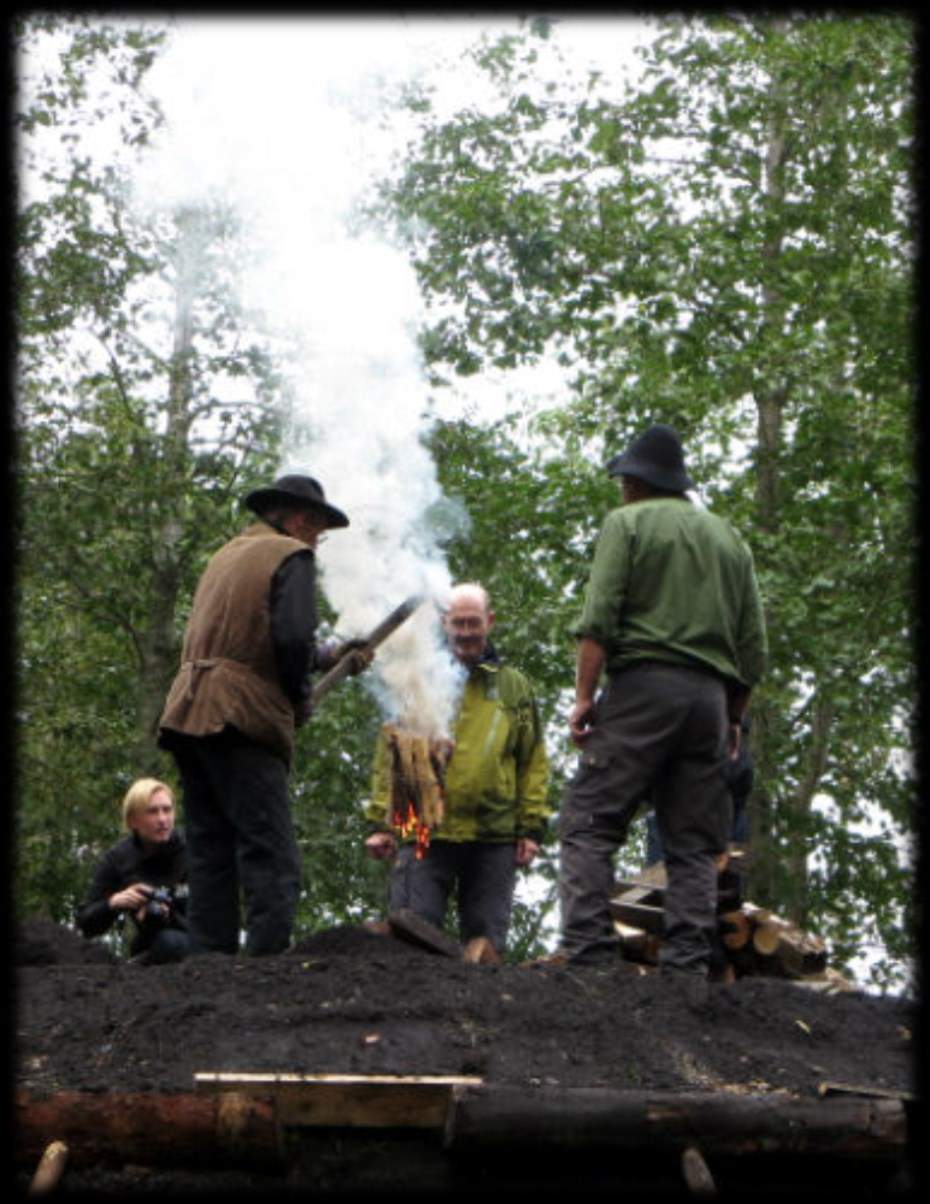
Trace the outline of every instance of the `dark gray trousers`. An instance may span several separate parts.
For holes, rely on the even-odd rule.
[[[478,936],[486,936],[500,953],[504,952],[511,915],[516,876],[515,843],[442,841],[433,839],[424,858],[417,861],[413,845],[403,845],[397,855],[390,886],[390,909],[408,908],[438,927],[442,928],[451,892],[456,889],[460,940],[466,942]]]
[[[162,964],[184,960],[190,949],[190,943],[188,933],[175,928],[166,928],[157,934],[145,952],[149,964]]]
[[[578,770],[565,795],[560,818],[561,855],[559,885],[562,913],[563,948],[571,957],[596,958],[618,943],[608,905],[613,886],[613,856],[626,838],[628,827],[644,797],[653,799],[666,860],[665,931],[659,959],[665,967],[707,973],[716,926],[717,854],[726,848],[733,808],[722,772],[726,751],[726,700],[724,683],[711,675],[678,666],[647,662],[614,675],[596,703],[594,727],[581,753]]]
[[[239,946],[241,886],[245,904],[246,953],[254,956],[283,952],[290,944],[299,894],[300,858],[292,823],[288,791],[288,768],[283,760],[261,746],[231,733],[212,737],[179,739],[171,746],[182,780],[189,877],[188,921],[192,952],[213,951],[235,953]]]

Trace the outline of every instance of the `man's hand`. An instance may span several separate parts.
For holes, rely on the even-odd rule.
[[[379,860],[387,860],[393,858],[397,850],[397,840],[391,832],[377,832],[368,837],[365,842],[366,850],[372,858]]]
[[[515,858],[517,866],[529,866],[539,852],[539,844],[534,840],[527,837],[517,839],[515,850]]]
[[[356,676],[371,666],[374,656],[374,650],[368,647],[365,639],[352,639],[336,646],[333,653],[334,664],[347,657],[351,658],[348,671],[350,676]]]
[[[569,724],[571,739],[575,745],[581,747],[593,729],[594,700],[600,677],[606,661],[606,649],[593,638],[583,637],[578,641],[576,663],[575,686],[575,703],[569,715]]]
[[[730,761],[737,761],[740,752],[742,736],[740,723],[731,721],[728,726],[728,755]]]
[[[144,883],[136,883],[110,896],[108,900],[109,907],[114,911],[129,910],[137,910],[143,907],[150,897],[152,888]]]
[[[569,726],[571,739],[575,745],[581,747],[590,735],[593,729],[594,699],[590,698],[576,701],[569,714]]]

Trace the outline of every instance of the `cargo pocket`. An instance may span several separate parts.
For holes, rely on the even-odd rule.
[[[579,760],[579,769],[589,768],[594,771],[608,768],[611,762],[611,756],[607,751],[603,750],[586,748],[581,752]]]
[[[571,788],[574,793],[580,791],[586,794],[592,787],[596,788],[603,780],[610,768],[612,759],[610,753],[602,748],[585,748],[580,752],[578,765],[574,776],[571,782]]]

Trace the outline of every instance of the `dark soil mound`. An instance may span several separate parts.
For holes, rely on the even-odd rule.
[[[36,918],[18,926],[13,951],[14,965],[21,966],[82,965],[91,964],[112,964],[117,960],[100,941],[87,941],[79,933],[46,919]]]
[[[827,996],[786,981],[747,977],[730,986],[712,986],[708,1014],[698,1016],[670,991],[659,975],[640,976],[627,962],[602,970],[464,964],[360,928],[332,929],[306,939],[286,955],[252,960],[213,954],[170,966],[94,963],[89,945],[82,961],[73,953],[81,940],[64,929],[52,941],[48,924],[29,922],[18,942],[16,1051],[21,1085],[39,1090],[190,1091],[196,1071],[250,1071],[480,1075],[496,1082],[695,1090],[734,1085],[813,1096],[824,1079],[904,1090],[911,1088],[913,1011],[907,1001],[852,992]],[[38,955],[56,949],[57,960]]]
[[[850,992],[826,995],[778,978],[743,978],[731,986],[713,985],[707,1010],[698,1015],[656,974],[643,975],[623,960],[610,970],[466,964],[361,928],[339,928],[315,934],[284,955],[259,959],[205,954],[179,964],[151,967],[109,960],[72,933],[39,921],[24,924],[17,943],[15,1055],[18,1087],[36,1096],[68,1091],[164,1094],[193,1091],[196,1072],[274,1072],[482,1076],[487,1083],[533,1087],[605,1087],[685,1092],[770,1093],[816,1100],[819,1085],[828,1080],[891,1091],[913,1090],[915,1007],[905,1000]],[[133,1185],[133,1192],[166,1183],[155,1171]],[[72,1184],[88,1184],[85,1171],[75,1168]]]

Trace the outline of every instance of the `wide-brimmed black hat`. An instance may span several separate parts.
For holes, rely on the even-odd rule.
[[[611,477],[630,476],[638,478],[659,489],[681,492],[694,488],[694,484],[686,474],[683,450],[679,436],[673,427],[663,424],[654,424],[632,442],[626,451],[615,456],[607,463],[607,471]]]
[[[284,504],[291,506],[297,505],[320,512],[326,518],[328,526],[333,528],[349,526],[349,519],[345,513],[325,500],[324,492],[318,481],[311,477],[302,475],[286,475],[276,479],[272,486],[253,490],[243,500],[245,505],[261,517],[271,507]]]

